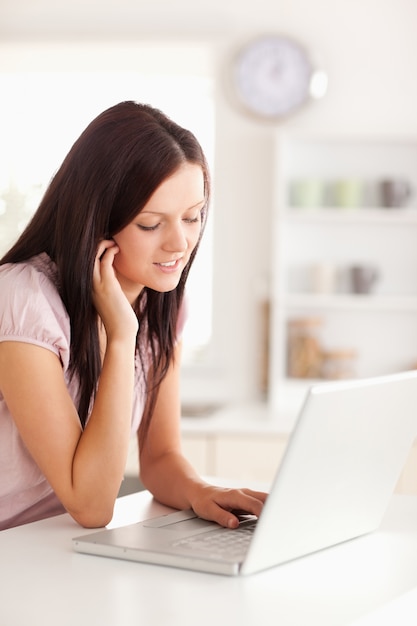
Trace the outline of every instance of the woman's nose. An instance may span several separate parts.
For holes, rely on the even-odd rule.
[[[164,248],[170,251],[175,252],[181,252],[185,250],[188,246],[187,240],[184,231],[182,224],[175,224],[170,226],[169,230],[167,231],[167,235],[164,242]]]

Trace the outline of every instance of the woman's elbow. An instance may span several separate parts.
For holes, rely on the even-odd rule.
[[[100,528],[109,524],[113,517],[114,504],[113,506],[100,509],[94,507],[85,509],[81,511],[68,511],[74,520],[81,526],[85,528]]]

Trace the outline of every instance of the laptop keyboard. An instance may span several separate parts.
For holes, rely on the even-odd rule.
[[[239,525],[238,529],[231,529],[221,528],[211,531],[190,536],[177,541],[172,546],[179,547],[206,553],[213,557],[218,556],[238,557],[245,554],[251,541],[256,524],[256,520]]]

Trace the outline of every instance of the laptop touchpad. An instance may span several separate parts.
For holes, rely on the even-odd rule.
[[[207,528],[211,528],[214,526],[219,526],[214,522],[208,521],[197,517],[195,513],[191,510],[181,511],[148,520],[142,523],[142,526],[152,528],[165,528],[169,526],[172,530],[184,531],[187,530],[195,530]]]

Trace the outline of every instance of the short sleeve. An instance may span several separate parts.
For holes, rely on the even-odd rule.
[[[68,315],[55,285],[49,276],[30,263],[20,263],[18,264],[6,264],[0,268],[0,341],[16,341],[25,342],[44,347],[54,352],[60,359],[64,369],[68,368],[69,360],[70,326]]]

